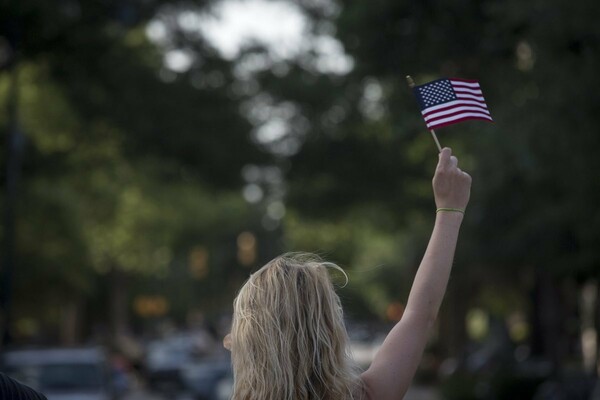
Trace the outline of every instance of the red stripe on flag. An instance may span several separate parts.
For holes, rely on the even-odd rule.
[[[490,122],[495,122],[490,118],[491,119],[480,117],[465,117],[463,118],[438,124],[427,124],[427,128],[430,129],[435,129],[450,125],[467,120],[477,119],[478,120],[482,120]]]
[[[455,87],[453,88],[456,94],[457,93],[467,93],[479,95],[482,95],[482,91],[479,89],[474,89],[463,87]]]
[[[463,79],[455,78],[451,78],[449,79],[450,83],[454,83],[458,85],[464,85],[473,86],[473,84],[479,86],[479,81],[477,81],[473,79]]]
[[[480,117],[488,119],[492,119],[489,115],[479,112],[460,111],[450,115],[436,116],[438,117],[431,118],[425,122],[429,124],[439,122],[439,123],[456,120],[461,116],[468,117]]]
[[[442,108],[440,108],[430,111],[425,111],[421,114],[425,117],[442,112],[460,107],[474,107],[489,113],[489,110],[484,106],[472,104],[462,103],[458,103],[460,104],[454,104],[450,106]]]
[[[452,119],[457,116],[463,115],[468,116],[481,116],[482,118],[486,118],[486,117],[491,119],[491,117],[488,113],[477,111],[461,110],[453,113],[446,114],[433,117],[426,120],[426,123],[433,123],[440,120]]]
[[[424,120],[428,123],[441,119],[448,118],[452,117],[456,115],[464,114],[488,116],[491,118],[490,114],[487,110],[475,109],[471,107],[466,108],[462,107],[454,110],[449,110],[445,112],[439,113],[434,113],[428,116],[424,116]]]
[[[478,85],[479,85],[479,82],[476,80],[467,79],[455,78],[449,78],[450,82],[454,82],[461,83],[461,82],[468,83],[474,83]]]
[[[481,102],[484,104],[485,104],[485,100],[484,100],[483,96],[477,96],[469,94],[460,93],[456,93],[457,98],[462,99],[469,99]]]
[[[432,112],[439,109],[456,106],[456,107],[465,105],[466,106],[472,105],[486,108],[486,103],[474,100],[458,99],[450,102],[440,104],[426,108],[421,111],[422,114]]]

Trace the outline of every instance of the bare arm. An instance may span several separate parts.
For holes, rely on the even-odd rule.
[[[430,332],[435,320],[447,286],[463,214],[456,212],[441,212],[437,216],[431,238],[414,280],[402,319],[390,332],[374,359],[370,367],[362,376],[369,398],[375,400],[399,400],[403,398],[412,380],[422,356]],[[446,148],[440,154],[440,158],[433,181],[437,208],[465,208],[469,199],[471,177],[457,167],[457,159],[451,156],[451,150]]]

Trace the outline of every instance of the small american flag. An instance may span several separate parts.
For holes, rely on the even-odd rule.
[[[473,80],[468,80],[452,78],[448,79],[439,79],[413,88],[414,93],[420,106],[422,114],[426,123],[428,129],[438,128],[471,119],[479,119],[493,122],[483,96],[479,83]]]

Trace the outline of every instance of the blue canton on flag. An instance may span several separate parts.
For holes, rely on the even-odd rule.
[[[415,88],[418,92],[417,99],[420,104],[422,109],[442,103],[449,101],[456,100],[457,98],[448,79],[440,79],[424,85],[418,86]]]

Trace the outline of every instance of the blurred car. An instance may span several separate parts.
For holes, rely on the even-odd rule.
[[[192,362],[196,354],[196,349],[194,337],[187,335],[176,335],[163,339],[154,341],[148,344],[146,351],[145,366],[146,377],[151,390],[170,395],[184,390],[185,386],[182,375],[182,368],[186,365]]]
[[[232,374],[230,357],[221,357],[212,357],[200,359],[183,367],[182,372],[183,382],[186,388],[186,392],[189,393],[194,400],[221,400],[223,397],[222,393],[224,389],[223,386],[230,382]]]
[[[233,393],[233,387],[234,383],[232,373],[218,382],[216,390],[216,400],[231,400]]]
[[[112,389],[109,361],[101,348],[57,348],[55,349],[15,350],[4,353],[0,364],[5,372],[12,377],[40,391],[50,400],[113,400],[117,397]]]

